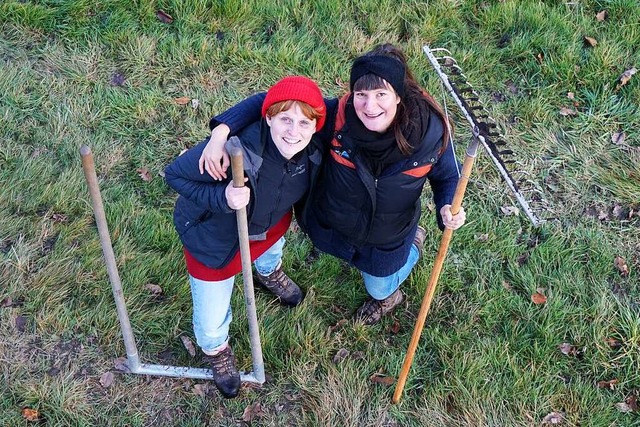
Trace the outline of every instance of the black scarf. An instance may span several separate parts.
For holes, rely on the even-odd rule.
[[[353,95],[351,95],[346,103],[345,114],[345,120],[348,126],[348,132],[360,154],[367,164],[375,177],[379,177],[387,166],[408,158],[410,154],[405,156],[398,147],[392,126],[384,133],[373,132],[367,129],[357,116],[353,104]],[[423,136],[427,133],[430,111],[427,101],[419,100],[425,104],[411,110],[418,112],[401,131],[414,150],[422,143]]]

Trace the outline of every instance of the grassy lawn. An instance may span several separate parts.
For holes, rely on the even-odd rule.
[[[36,425],[22,409],[33,409],[42,424],[53,426],[223,426],[250,425],[343,426],[536,426],[556,420],[567,426],[640,426],[637,398],[640,394],[640,74],[640,9],[637,0],[523,1],[463,0],[249,1],[229,0],[6,0],[0,3],[0,426]],[[159,174],[172,159],[207,136],[209,117],[291,73],[315,78],[327,97],[344,93],[352,59],[383,41],[403,47],[420,82],[446,106],[456,121],[456,149],[461,160],[471,133],[422,52],[423,45],[449,48],[499,124],[527,175],[547,200],[538,213],[548,221],[534,229],[524,215],[505,215],[516,203],[486,155],[479,155],[464,201],[468,222],[454,236],[401,402],[391,404],[394,387],[370,379],[376,374],[398,377],[439,242],[429,190],[421,223],[429,230],[424,257],[404,286],[406,304],[374,328],[354,324],[349,317],[366,297],[357,271],[329,256],[315,254],[308,239],[293,229],[289,234],[284,267],[308,294],[302,306],[288,311],[258,290],[256,300],[268,381],[261,388],[245,386],[236,400],[224,400],[209,381],[129,375],[116,368],[125,351],[78,150],[83,143],[92,149],[128,310],[142,362],[204,368],[199,354],[191,356],[182,339],[192,339],[190,295],[181,247],[171,221],[175,195]],[[242,370],[252,366],[240,278],[233,302],[232,343]],[[541,305],[531,301],[536,292],[547,298]],[[162,293],[151,292],[149,284],[161,286]]]

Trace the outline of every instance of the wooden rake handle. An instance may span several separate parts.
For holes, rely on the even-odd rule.
[[[432,301],[439,278],[448,250],[453,233],[453,229],[445,228],[429,279],[425,293],[403,364],[394,393],[392,400],[393,403],[398,403],[402,394],[415,353]],[[473,141],[470,145],[467,151],[461,173],[452,202],[451,211],[453,215],[457,214],[460,210],[470,175],[476,155],[479,142],[475,136]]]
[[[247,215],[246,208],[244,207],[236,210],[236,214],[242,267],[244,292],[249,328],[251,349],[253,365],[253,372],[256,379],[259,383],[264,383],[265,379],[265,372],[256,310],[249,240]],[[233,147],[230,152],[232,169],[233,183],[234,187],[239,188],[244,187],[244,181],[243,158],[242,150],[238,147]]]

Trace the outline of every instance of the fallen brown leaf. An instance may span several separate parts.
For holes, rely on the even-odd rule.
[[[551,412],[544,417],[542,421],[543,424],[552,424],[556,425],[562,423],[562,422],[564,418],[563,414],[558,412]]]
[[[564,342],[566,343],[562,343],[559,347],[560,352],[566,355],[571,356],[575,355],[576,353],[576,347],[569,343]]]
[[[140,168],[136,169],[136,171],[139,175],[143,181],[148,182],[152,180],[152,176],[148,168],[144,167],[142,168]]]
[[[625,400],[625,402],[633,412],[638,412],[639,406],[638,408],[637,397],[635,394],[630,394]]]
[[[513,206],[502,206],[500,209],[505,216],[518,216],[519,214],[519,210],[517,207]]]
[[[166,24],[171,24],[173,21],[173,17],[162,10],[158,10],[156,13],[157,18],[162,22]]]
[[[55,213],[52,216],[52,221],[55,223],[63,223],[67,222],[67,216],[63,214]]]
[[[613,390],[615,386],[619,381],[618,379],[612,379],[610,380],[606,380],[598,381],[597,383],[597,387],[600,388],[607,388]]]
[[[396,320],[395,320],[389,329],[389,330],[393,335],[397,335],[399,333],[400,329],[400,322]]]
[[[588,36],[584,36],[584,40],[585,44],[591,47],[595,47],[598,43],[596,39]]]
[[[246,407],[243,413],[242,417],[242,421],[247,423],[251,423],[255,418],[264,416],[265,414],[259,402],[253,404]]]
[[[145,289],[147,290],[154,295],[158,295],[162,294],[163,291],[161,287],[158,285],[152,283],[148,283],[150,284],[145,285]]]
[[[621,347],[622,343],[618,340],[614,338],[607,338],[605,341],[610,348],[615,349]]]
[[[567,98],[571,100],[575,100],[575,94],[572,92],[568,92],[567,94]]]
[[[559,114],[563,116],[574,116],[578,113],[575,110],[567,107],[563,107],[559,110]]]
[[[114,380],[114,374],[110,371],[106,371],[108,372],[103,373],[100,378],[99,381],[102,387],[107,388],[108,388],[113,384]]]
[[[392,385],[395,383],[396,379],[392,377],[377,373],[375,373],[369,378],[372,382],[381,384],[386,385]]]
[[[185,335],[181,335],[180,337],[183,344],[186,350],[187,350],[191,357],[195,357],[196,353],[195,347],[191,339]]]
[[[633,410],[630,406],[630,405],[625,402],[620,402],[615,404],[616,408],[621,412],[625,413],[632,412]]]
[[[537,292],[532,295],[531,294],[531,299],[534,304],[538,305],[546,303],[547,299],[548,298],[544,295],[540,293]]]
[[[208,388],[207,388],[206,384],[195,384],[192,388],[192,392],[196,395],[202,397],[206,397],[206,392]]]
[[[620,76],[618,80],[618,84],[616,88],[616,90],[618,90],[623,86],[627,84],[633,75],[637,73],[637,69],[634,67],[627,70]]]
[[[9,307],[10,307],[13,305],[13,301],[12,297],[8,296],[9,297],[5,297],[1,302],[0,300],[0,307],[4,308]]]
[[[114,359],[114,368],[119,371],[124,372],[130,372],[130,370],[127,364],[127,358],[125,357],[121,357]]]
[[[596,20],[599,22],[601,22],[608,18],[608,13],[606,10],[602,10],[596,14]]]
[[[629,274],[629,270],[626,261],[623,257],[617,256],[615,257],[614,263],[615,267],[616,267],[623,277],[627,277]]]
[[[38,421],[39,421],[40,415],[39,411],[31,408],[27,407],[23,408],[21,412],[24,419],[31,422]]]
[[[617,145],[621,145],[623,144],[626,137],[625,133],[621,131],[619,131],[613,133],[611,139],[613,143]]]
[[[338,350],[338,351],[334,356],[332,360],[334,364],[337,364],[343,361],[349,355],[349,351],[344,348],[342,348]]]
[[[179,105],[186,105],[191,102],[191,98],[184,96],[183,97],[179,97],[174,99],[175,103]]]

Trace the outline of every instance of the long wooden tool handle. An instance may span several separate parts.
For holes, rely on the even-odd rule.
[[[392,400],[393,403],[398,403],[402,394],[404,387],[427,316],[444,262],[447,254],[450,241],[453,233],[452,229],[446,228],[444,230],[425,293],[404,361],[396,386]],[[460,210],[476,154],[477,150],[477,141],[468,149],[452,203],[451,210],[453,215],[457,214]]]
[[[264,363],[263,359],[255,301],[249,240],[247,215],[246,208],[236,210],[243,278],[244,293],[248,319],[254,376],[259,383],[263,383],[265,379]],[[243,154],[241,148],[235,147],[231,153],[231,161],[233,181],[233,186],[239,188],[244,186]]]
[[[126,308],[121,282],[117,268],[115,257],[109,233],[103,204],[101,196],[92,153],[90,148],[86,145],[82,145],[80,149],[83,169],[90,195],[95,218],[107,271],[110,281],[120,323],[127,355],[127,364],[130,369],[134,371],[137,369],[140,363],[137,348]]]

